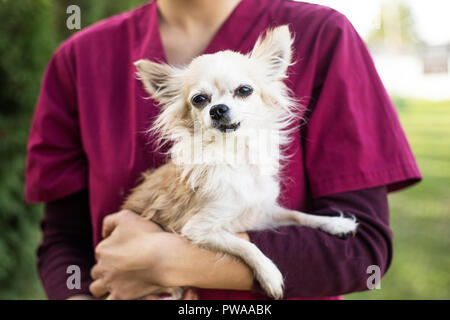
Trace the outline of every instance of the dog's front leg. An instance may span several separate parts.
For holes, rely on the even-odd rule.
[[[293,210],[286,209],[281,207],[276,207],[272,216],[274,227],[286,225],[299,225],[321,230],[330,234],[343,237],[349,234],[355,234],[357,229],[358,224],[355,218],[347,218],[342,215],[340,216],[323,216],[308,214]]]
[[[281,273],[274,263],[268,258],[252,243],[238,237],[234,234],[222,229],[217,229],[206,227],[205,224],[194,217],[184,226],[181,232],[183,236],[191,240],[192,242],[214,251],[219,251],[239,257],[252,268],[256,278],[267,294],[276,299],[282,298],[283,294],[283,277]]]

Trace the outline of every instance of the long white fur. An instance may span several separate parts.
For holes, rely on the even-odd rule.
[[[287,26],[279,26],[260,37],[251,53],[244,55],[229,50],[198,57],[187,67],[179,68],[143,60],[136,62],[139,76],[148,92],[161,104],[161,112],[151,130],[157,133],[161,141],[171,142],[170,154],[173,159],[181,159],[183,154],[193,149],[193,140],[201,139],[201,154],[213,160],[208,163],[176,162],[181,181],[188,183],[195,191],[205,195],[205,202],[202,207],[182,228],[181,233],[195,243],[211,249],[231,254],[240,257],[254,270],[255,276],[269,295],[278,299],[283,296],[283,277],[277,267],[253,244],[237,237],[236,233],[294,224],[320,229],[335,235],[343,235],[356,232],[356,220],[343,217],[316,216],[282,208],[277,201],[280,190],[280,161],[286,160],[289,155],[280,152],[289,141],[289,137],[296,129],[297,117],[299,108],[284,82],[291,62],[293,39]],[[241,163],[237,165],[226,160],[236,155],[236,148],[227,148],[215,137],[220,136],[245,142],[243,149],[245,159],[258,158],[260,150],[254,146],[255,131],[262,128],[279,138],[267,140],[268,147],[272,150],[264,163]],[[233,119],[241,122],[241,128],[232,133],[222,133],[212,127],[209,112],[210,107],[219,103],[230,105]],[[201,111],[190,104],[190,97],[203,90],[211,94],[211,103]],[[230,90],[241,84],[250,84],[255,92],[247,98],[235,98]],[[196,127],[202,128],[200,133],[194,132]]]

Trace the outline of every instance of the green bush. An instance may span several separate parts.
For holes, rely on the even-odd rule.
[[[52,53],[60,42],[75,32],[66,29],[66,7],[76,3],[81,9],[82,28],[103,18],[128,9],[146,1],[143,0],[93,0],[2,0],[0,4],[0,132],[0,299],[43,298],[44,295],[37,276],[35,251],[40,240],[38,223],[42,215],[42,206],[30,206],[24,202],[24,172],[27,136],[39,90],[43,73]]]

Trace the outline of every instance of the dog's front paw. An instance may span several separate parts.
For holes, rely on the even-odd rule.
[[[341,216],[337,217],[330,217],[328,222],[320,226],[321,230],[330,234],[338,236],[343,238],[350,234],[355,235],[357,230],[358,224],[355,218],[348,218]]]
[[[281,299],[283,296],[284,282],[283,277],[280,271],[270,259],[266,258],[266,260],[257,268],[259,269],[255,271],[257,280],[258,280],[261,286],[267,294],[275,299]]]

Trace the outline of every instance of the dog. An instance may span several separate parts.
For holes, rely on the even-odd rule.
[[[222,51],[197,57],[188,66],[180,67],[143,60],[135,62],[138,77],[151,97],[160,104],[161,109],[150,130],[162,144],[169,143],[170,160],[159,168],[143,173],[143,180],[128,196],[122,207],[135,212],[157,223],[166,230],[178,233],[200,246],[240,258],[253,270],[255,277],[270,298],[280,299],[283,295],[283,277],[276,265],[253,244],[237,236],[237,233],[289,225],[307,226],[338,236],[344,236],[355,233],[358,224],[355,219],[342,216],[317,216],[283,208],[277,201],[280,193],[281,163],[288,160],[288,155],[282,153],[298,117],[298,104],[285,84],[288,68],[291,64],[293,39],[288,27],[284,25],[266,31],[259,37],[250,53],[244,54],[232,51]],[[170,288],[170,292],[174,298],[181,298],[181,288]],[[230,148],[224,140],[235,142]],[[200,161],[191,155],[195,154],[202,156]],[[235,161],[237,153],[241,155],[241,161]],[[261,145],[270,151],[263,154]]]

